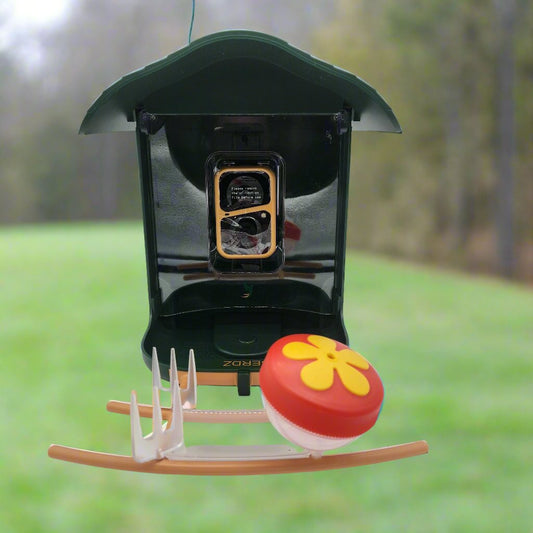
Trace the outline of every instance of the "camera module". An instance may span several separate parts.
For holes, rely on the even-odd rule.
[[[215,175],[217,249],[221,256],[226,258],[255,259],[266,258],[274,252],[276,247],[276,227],[275,223],[276,215],[276,177],[272,170],[266,167],[232,167],[220,169]]]
[[[284,165],[282,157],[272,152],[216,152],[209,157],[206,163],[206,186],[209,214],[209,264],[218,273],[270,273],[278,271],[283,262],[283,195]]]

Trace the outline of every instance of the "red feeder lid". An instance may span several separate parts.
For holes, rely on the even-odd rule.
[[[262,365],[259,376],[260,386],[264,396],[274,409],[291,422],[304,429],[325,436],[343,438],[355,437],[367,431],[375,424],[382,405],[384,393],[382,382],[377,372],[361,355],[343,344],[322,336],[306,334],[294,334],[279,339],[270,347]]]

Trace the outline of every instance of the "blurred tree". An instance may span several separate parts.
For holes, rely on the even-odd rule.
[[[519,68],[515,79],[514,64],[517,54],[523,53],[522,65],[531,64],[531,49],[526,22],[531,15],[531,1],[521,1],[521,17],[517,19],[512,5],[504,0],[473,0],[465,3],[459,0],[405,1],[400,4],[391,0],[362,0],[356,3],[338,0],[336,19],[317,33],[317,45],[329,59],[362,76],[383,93],[400,119],[405,135],[400,144],[395,140],[354,137],[353,177],[351,202],[352,244],[379,251],[435,260],[480,270],[494,270],[498,263],[508,276],[522,257],[522,274],[528,276],[527,251],[531,245],[532,233],[514,231],[513,222],[521,212],[520,227],[531,227],[532,214],[526,198],[532,199],[526,170],[514,179],[513,168],[531,168],[531,150],[514,141],[515,108],[520,106],[522,130],[531,139],[531,85]],[[513,183],[521,188],[513,193]],[[509,20],[503,20],[502,9]]]
[[[33,167],[28,164],[29,159],[38,165],[39,153],[32,141],[36,122],[33,104],[36,96],[36,92],[31,82],[19,68],[17,60],[3,50],[0,54],[0,96],[2,103],[3,118],[0,122],[0,154],[1,158],[0,175],[1,190],[0,201],[0,222],[17,222],[34,221],[39,219],[35,206],[38,195],[32,184]]]
[[[515,270],[514,199],[514,161],[516,152],[515,131],[515,55],[514,51],[516,27],[517,6],[515,0],[493,0],[497,23],[497,95],[496,100],[497,130],[496,159],[498,176],[497,183],[496,221],[499,262],[499,268],[503,275],[511,277]]]

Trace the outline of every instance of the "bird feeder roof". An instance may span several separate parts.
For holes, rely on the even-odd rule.
[[[346,108],[352,108],[352,130],[401,132],[400,126],[392,110],[375,89],[353,74],[318,59],[275,37],[257,32],[234,30],[209,35],[194,41],[189,45],[162,59],[124,76],[105,90],[89,109],[79,130],[83,134],[135,130],[135,110],[140,109],[153,114],[226,115],[297,114],[332,114]]]

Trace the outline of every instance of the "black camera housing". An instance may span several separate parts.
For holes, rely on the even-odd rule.
[[[284,260],[283,237],[284,211],[283,207],[284,189],[284,160],[279,154],[272,152],[236,152],[218,152],[211,155],[206,162],[206,187],[208,202],[209,265],[212,270],[222,274],[250,274],[273,273],[281,268]]]

